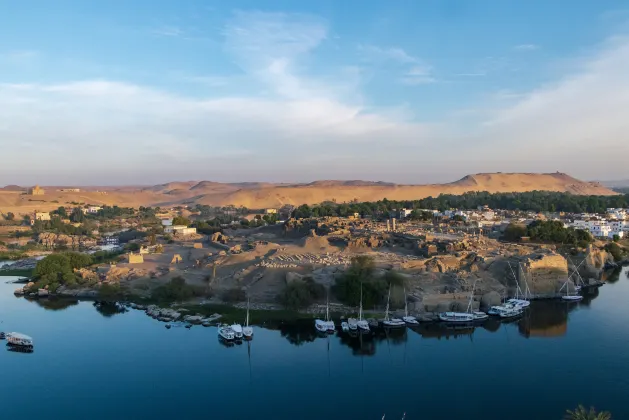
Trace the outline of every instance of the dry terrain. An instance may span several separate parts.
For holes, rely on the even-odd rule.
[[[170,206],[180,204],[201,204],[217,206],[231,205],[258,208],[279,207],[285,204],[317,204],[325,201],[348,202],[353,200],[364,201],[375,201],[385,198],[392,200],[413,200],[441,194],[460,194],[471,191],[506,192],[522,192],[538,190],[594,195],[613,195],[615,192],[597,183],[581,181],[562,173],[537,174],[531,173],[489,173],[469,175],[453,183],[422,185],[404,185],[380,182],[352,181],[318,181],[306,184],[232,183],[219,183],[208,181],[175,182],[147,187],[85,187],[79,192],[61,192],[59,187],[44,187],[47,194],[39,196],[24,195],[13,186],[7,190],[0,190],[0,212],[28,213],[38,210],[43,211],[50,210],[73,202],[98,205],[102,204],[134,207],[145,206]]]

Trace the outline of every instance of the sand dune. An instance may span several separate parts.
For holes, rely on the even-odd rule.
[[[25,213],[37,210],[45,211],[75,202],[98,205],[141,206],[170,206],[180,204],[201,204],[217,206],[232,205],[253,208],[279,207],[285,204],[317,204],[325,201],[348,202],[353,200],[364,201],[376,201],[385,198],[392,200],[413,200],[441,194],[461,194],[472,191],[505,192],[523,192],[537,190],[564,192],[582,195],[612,195],[617,193],[597,183],[581,181],[563,173],[538,174],[532,173],[482,173],[467,176],[453,183],[421,185],[402,185],[384,182],[326,180],[303,184],[276,184],[252,182],[240,183],[220,183],[209,181],[174,182],[148,187],[127,187],[107,188],[106,193],[93,191],[88,187],[77,193],[57,191],[54,187],[44,187],[47,193],[43,196],[22,195],[12,186],[10,191],[0,190],[0,211]],[[100,191],[106,190],[99,186]]]

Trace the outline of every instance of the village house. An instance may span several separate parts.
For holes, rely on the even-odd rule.
[[[96,214],[103,208],[99,206],[89,206],[86,208],[82,209],[83,213],[86,214]]]
[[[173,228],[173,233],[176,235],[186,236],[189,235],[196,234],[197,232],[196,228],[192,227],[180,226],[176,226],[174,227]]]
[[[46,212],[36,212],[35,211],[33,220],[48,221],[52,220],[51,219],[50,213]]]

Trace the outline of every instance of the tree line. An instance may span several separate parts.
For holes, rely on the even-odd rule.
[[[405,200],[401,201],[385,199],[373,202],[356,202],[338,204],[333,202],[325,202],[315,206],[301,205],[294,210],[292,216],[296,218],[335,216],[345,217],[358,213],[362,216],[379,216],[400,208],[434,210],[443,211],[454,208],[463,209],[474,209],[486,205],[491,208],[498,209],[540,212],[599,213],[604,213],[607,208],[629,208],[629,194],[613,196],[575,195],[568,193],[541,191],[531,191],[533,192],[510,193],[468,192],[461,195],[443,194],[418,200]],[[418,218],[426,216],[416,212]]]

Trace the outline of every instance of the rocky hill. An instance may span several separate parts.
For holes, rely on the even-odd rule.
[[[481,173],[467,176],[455,182],[443,184],[409,185],[355,180],[347,181],[327,180],[301,184],[278,184],[253,182],[235,183],[221,183],[209,181],[174,182],[147,187],[119,187],[99,188],[100,193],[89,187],[81,187],[81,193],[63,192],[44,186],[47,195],[34,197],[23,195],[16,191],[0,191],[0,210],[20,212],[58,208],[59,203],[81,202],[88,204],[101,204],[127,206],[167,206],[181,204],[201,204],[218,206],[231,205],[253,208],[278,207],[287,204],[317,204],[325,201],[348,202],[353,200],[364,201],[376,201],[385,198],[392,200],[413,200],[441,194],[461,194],[472,191],[505,192],[522,192],[538,190],[572,193],[582,195],[613,195],[618,194],[598,183],[581,181],[563,173],[538,174],[534,173]]]

